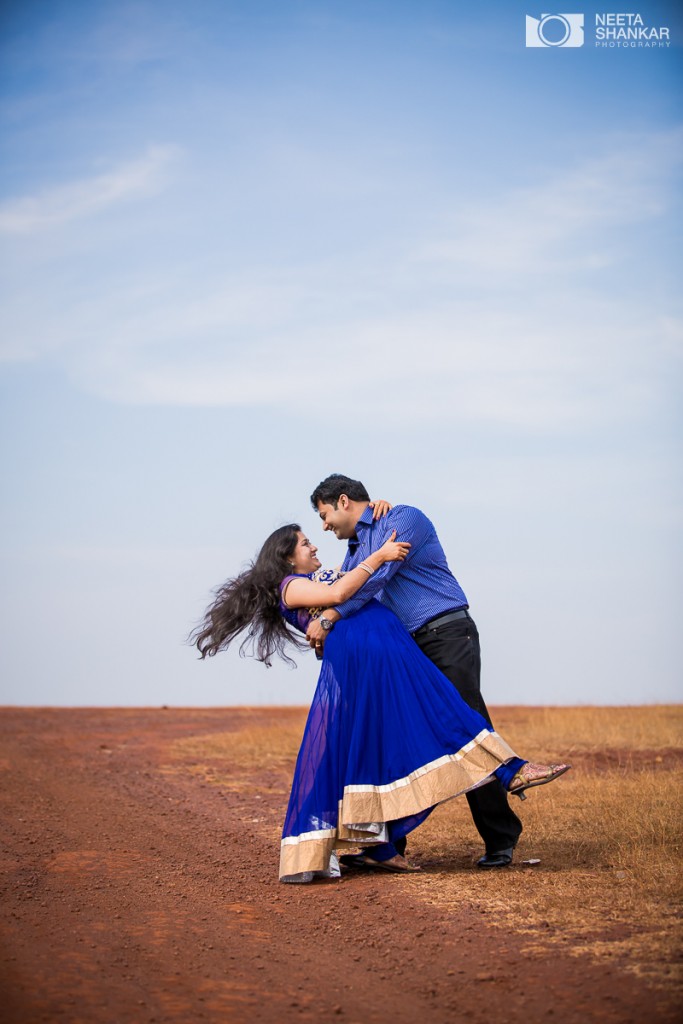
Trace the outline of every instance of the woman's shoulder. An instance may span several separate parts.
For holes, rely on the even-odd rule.
[[[310,578],[306,575],[300,574],[289,574],[280,581],[279,588],[280,594],[287,587],[289,583],[296,579],[306,579]]]

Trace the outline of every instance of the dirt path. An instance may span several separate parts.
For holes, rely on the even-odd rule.
[[[181,737],[241,728],[241,711],[4,709],[0,721],[2,843],[0,891],[3,907],[0,958],[2,970],[2,1018],[7,1024],[39,1022],[233,1022],[252,1021],[445,1022],[532,1024],[537,1021],[665,1024],[678,1016],[664,995],[620,970],[553,952],[547,958],[520,954],[517,936],[489,927],[482,915],[465,903],[455,912],[429,904],[404,877],[359,875],[311,886],[283,886],[276,881],[278,850],[263,822],[278,822],[284,810],[282,795],[264,788],[257,809],[249,793],[228,791],[167,769],[171,745]],[[259,713],[272,721],[280,712],[267,709]]]

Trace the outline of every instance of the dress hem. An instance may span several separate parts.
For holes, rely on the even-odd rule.
[[[456,753],[446,755],[415,770],[405,777],[381,786],[359,785],[346,785],[339,807],[338,825],[285,837],[281,840],[280,879],[306,872],[327,871],[335,848],[373,845],[383,841],[384,826],[389,822],[412,816],[485,784],[499,767],[517,756],[496,732],[484,730]]]

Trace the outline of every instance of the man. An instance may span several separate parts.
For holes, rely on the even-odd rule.
[[[433,525],[418,508],[398,505],[377,522],[373,519],[368,492],[361,482],[335,473],[322,481],[311,495],[311,503],[323,521],[323,529],[348,542],[348,549],[342,567],[345,571],[355,568],[396,530],[397,539],[412,544],[406,561],[387,563],[373,574],[355,596],[336,609],[328,609],[320,618],[311,622],[307,634],[311,646],[320,645],[338,620],[351,614],[372,598],[377,598],[397,615],[425,654],[451,681],[467,704],[492,723],[480,690],[480,648],[477,628],[470,615],[466,596],[450,569]],[[491,782],[466,794],[475,825],[485,843],[485,855],[479,859],[478,866],[485,869],[505,867],[511,863],[514,849],[522,830],[522,823],[509,807],[506,792],[495,777]],[[405,839],[395,844],[401,855],[405,849]]]

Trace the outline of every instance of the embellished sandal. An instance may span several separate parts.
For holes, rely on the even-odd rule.
[[[508,792],[518,796],[522,800],[526,799],[525,790],[552,782],[570,769],[571,765],[563,764],[542,765],[527,762],[513,778],[508,787]]]

